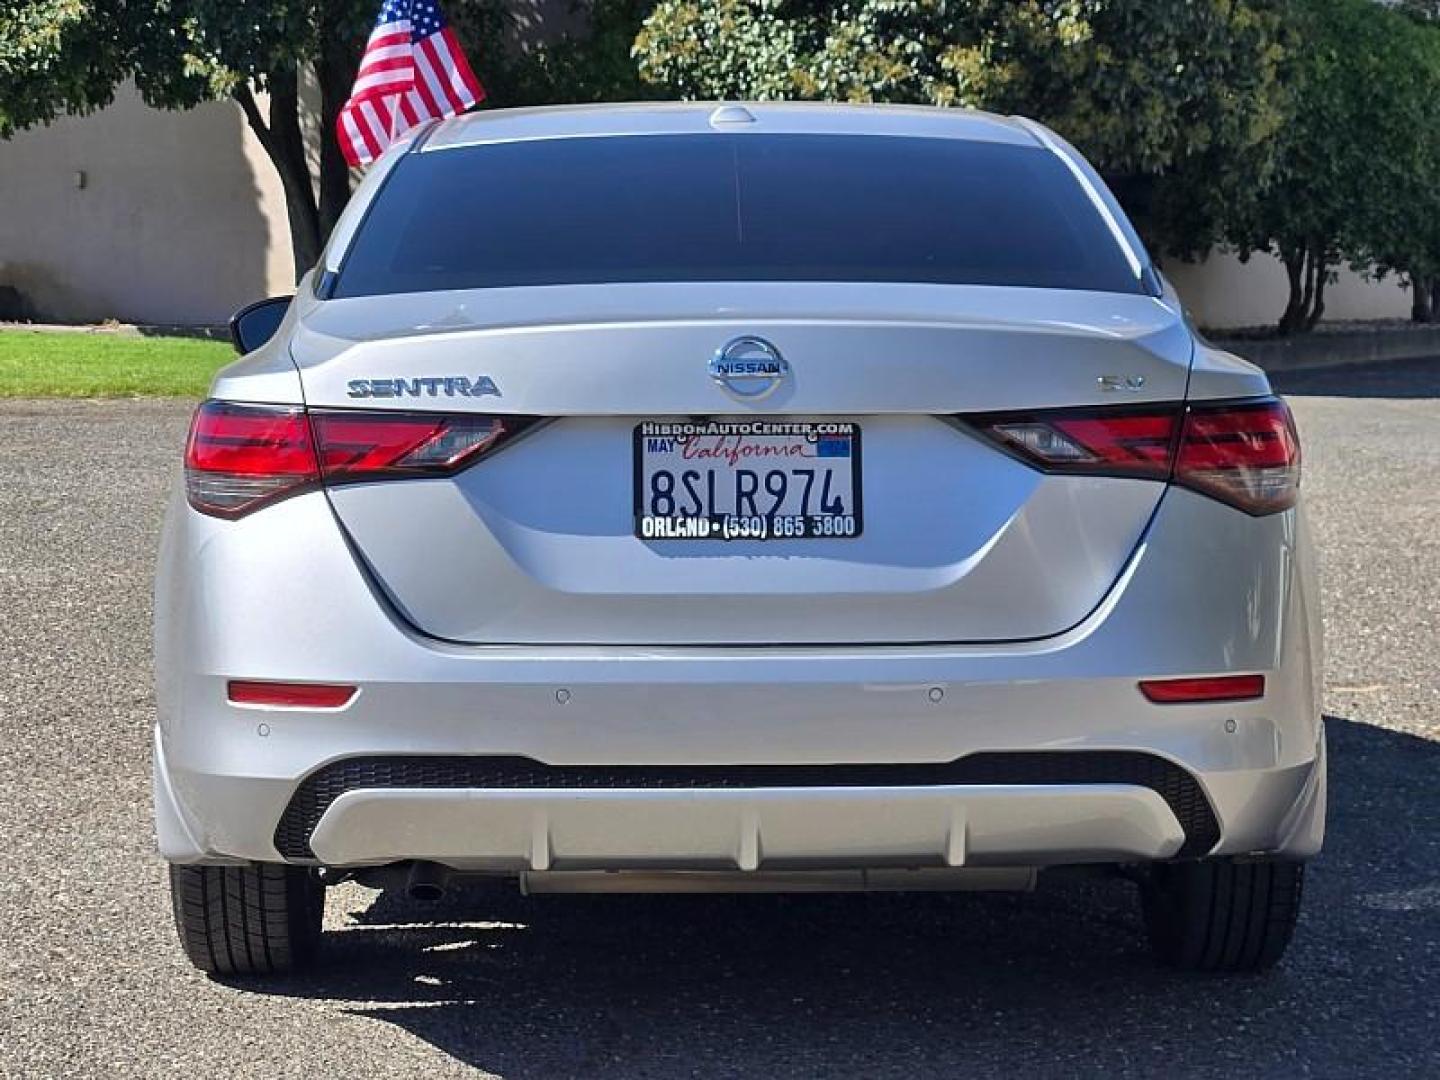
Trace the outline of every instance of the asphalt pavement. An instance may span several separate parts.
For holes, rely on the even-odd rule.
[[[348,884],[330,892],[324,970],[301,979],[237,986],[209,980],[188,968],[174,941],[162,865],[152,853],[149,802],[149,590],[161,507],[180,452],[189,404],[164,402],[0,402],[0,1075],[499,1075],[517,1080],[554,1077],[1303,1076],[1440,1076],[1440,369],[1440,360],[1285,377],[1306,444],[1306,491],[1324,559],[1332,784],[1327,851],[1313,864],[1298,936],[1283,967],[1265,976],[1184,977],[1154,967],[1145,948],[1131,888],[1121,881],[1059,884],[1030,895],[778,897],[520,897],[508,891],[468,891],[433,909]]]

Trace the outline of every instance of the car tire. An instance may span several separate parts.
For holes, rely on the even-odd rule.
[[[1290,942],[1299,912],[1305,864],[1286,860],[1215,859],[1153,866],[1142,888],[1145,918],[1152,949],[1162,962],[1182,970],[1235,973],[1267,970],[1280,960]]]
[[[202,971],[219,976],[275,975],[302,969],[314,960],[320,941],[323,912],[324,888],[314,871],[307,868],[273,864],[254,864],[246,866],[170,866],[171,895],[175,920],[182,947],[190,962]]]

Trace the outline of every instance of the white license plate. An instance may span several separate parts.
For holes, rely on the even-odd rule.
[[[728,540],[845,539],[862,534],[860,428],[852,422],[741,421],[654,421],[638,424],[634,431],[635,534],[642,539],[720,539]]]

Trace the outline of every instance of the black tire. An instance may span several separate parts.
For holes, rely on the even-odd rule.
[[[1146,923],[1152,948],[1160,961],[1182,970],[1234,973],[1267,970],[1281,959],[1291,939],[1299,913],[1305,864],[1293,861],[1216,859],[1154,866],[1142,891]]]
[[[203,971],[218,976],[274,975],[299,970],[312,962],[318,950],[322,925],[324,888],[315,873],[307,868],[273,864],[254,864],[246,866],[224,867],[170,865],[170,882],[174,917],[183,950],[193,965]]]

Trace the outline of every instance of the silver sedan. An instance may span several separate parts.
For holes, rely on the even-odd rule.
[[[317,956],[324,885],[348,876],[433,897],[458,875],[507,876],[529,892],[1028,889],[1052,872],[1118,872],[1136,881],[1158,957],[1182,968],[1246,971],[1277,962],[1296,922],[1304,862],[1321,848],[1326,796],[1317,599],[1294,424],[1260,370],[1199,340],[1114,198],[1076,151],[1040,124],[964,111],[838,106],[685,104],[495,111],[419,128],[373,167],[296,297],[247,308],[233,324],[243,353],[196,412],[164,538],[156,600],[155,810],[184,949],[201,969],[231,975],[285,971]]]

